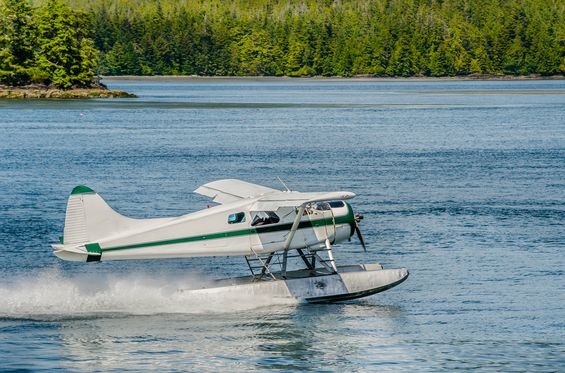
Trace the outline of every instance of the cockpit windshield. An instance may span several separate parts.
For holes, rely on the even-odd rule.
[[[345,203],[342,201],[332,201],[328,203],[330,204],[331,208],[341,208],[345,206]]]
[[[272,224],[278,223],[280,220],[279,216],[274,212],[272,211],[258,211],[260,212],[256,212],[252,221],[251,226],[256,226]]]

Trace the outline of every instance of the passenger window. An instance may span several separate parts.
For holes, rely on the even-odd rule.
[[[252,226],[256,226],[279,223],[280,219],[276,213],[272,211],[262,211],[256,213],[251,224]]]
[[[235,224],[245,222],[245,214],[244,212],[240,212],[238,213],[230,214],[228,217],[228,224]]]

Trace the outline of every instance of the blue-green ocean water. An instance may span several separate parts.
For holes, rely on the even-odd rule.
[[[111,88],[124,89],[140,95],[135,99],[76,101],[0,101],[0,369],[116,371],[150,369],[162,371],[448,371],[474,369],[489,371],[565,371],[565,81],[477,81],[220,80],[106,81]],[[97,191],[119,212],[136,218],[178,215],[207,207],[208,199],[191,193],[199,185],[219,178],[237,178],[279,188],[278,177],[299,191],[350,190],[358,195],[351,204],[365,216],[362,227],[370,248],[366,255],[355,241],[335,247],[336,260],[341,264],[379,261],[387,267],[408,267],[412,276],[399,287],[371,297],[343,304],[269,306],[269,299],[193,299],[180,295],[175,289],[210,278],[247,274],[244,258],[206,258],[155,261],[64,263],[52,255],[50,246],[62,232],[66,200],[73,186],[84,183]]]

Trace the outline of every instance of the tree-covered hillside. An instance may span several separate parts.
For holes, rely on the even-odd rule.
[[[166,74],[231,75],[348,76],[358,74],[372,74],[380,76],[443,76],[473,74],[561,74],[565,72],[565,0],[288,0],[87,0],[74,0],[76,6],[88,9],[92,16],[95,46],[101,53],[100,69],[101,74]]]
[[[38,81],[65,87],[90,84],[96,63],[98,73],[110,75],[225,75],[348,76],[364,74],[379,76],[447,76],[473,74],[551,75],[565,73],[565,0],[555,0],[35,0],[33,7],[30,0],[0,0],[0,82],[15,84]]]

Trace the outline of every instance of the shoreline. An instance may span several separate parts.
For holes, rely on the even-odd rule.
[[[0,99],[82,99],[105,98],[128,98],[137,97],[136,95],[120,90],[114,90],[102,88],[88,88],[62,89],[42,87],[14,87],[0,86]]]
[[[375,77],[371,76],[333,77],[316,76],[312,77],[264,76],[217,76],[175,75],[141,76],[130,75],[116,76],[99,76],[100,81],[110,82],[145,81],[152,82],[192,82],[205,81],[228,82],[232,81],[281,82],[361,82],[429,82],[464,81],[528,81],[537,80],[556,81],[565,80],[565,75],[542,76],[538,75],[521,76],[503,75],[486,75],[470,75],[447,77]],[[126,91],[105,88],[105,83],[89,88],[62,89],[36,86],[15,87],[0,85],[0,99],[83,99],[106,98],[134,98],[138,96]]]
[[[548,76],[534,75],[524,76],[502,75],[490,75],[483,74],[479,75],[470,75],[443,77],[377,77],[361,75],[362,76],[343,77],[339,76],[331,77],[320,76],[308,77],[268,76],[208,76],[186,75],[164,75],[142,76],[131,75],[109,76],[100,76],[102,81],[131,81],[135,80],[154,81],[200,81],[198,80],[209,81],[318,81],[322,82],[343,81],[375,81],[392,82],[415,81],[518,81],[541,80],[565,80],[565,75],[556,75]]]

